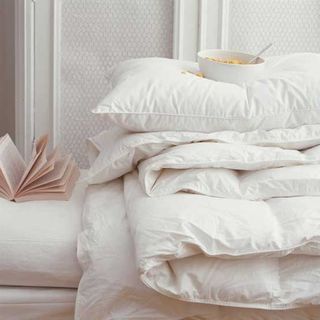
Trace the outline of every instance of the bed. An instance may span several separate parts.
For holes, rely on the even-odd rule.
[[[197,177],[200,183],[206,175],[200,169],[185,171],[185,175],[175,175],[174,169],[159,175],[165,168],[153,167],[157,155],[178,144],[195,144],[203,141],[229,143],[235,142],[233,135],[195,136],[191,137],[186,134],[182,142],[173,134],[152,137],[149,144],[139,148],[139,135],[124,158],[130,160],[125,167],[116,167],[123,159],[114,162],[112,166],[99,170],[99,160],[105,148],[107,153],[126,150],[128,141],[120,141],[127,135],[131,138],[131,131],[153,131],[147,126],[154,125],[153,130],[176,130],[176,124],[169,115],[165,120],[145,119],[142,128],[136,128],[140,115],[135,123],[128,122],[121,126],[131,130],[109,130],[89,141],[89,158],[92,164],[90,186],[86,191],[81,191],[74,206],[82,210],[61,216],[61,212],[51,212],[52,225],[47,224],[49,215],[41,216],[43,223],[39,224],[32,219],[24,221],[34,230],[40,231],[48,244],[43,245],[37,235],[18,228],[14,221],[12,230],[3,230],[7,238],[0,238],[6,245],[4,254],[10,254],[10,264],[0,261],[2,271],[0,320],[74,319],[74,306],[77,320],[128,320],[178,320],[182,319],[195,320],[249,319],[278,320],[314,320],[319,318],[318,271],[312,263],[312,268],[297,268],[308,271],[309,279],[305,279],[304,274],[297,274],[298,287],[289,287],[287,291],[297,293],[305,283],[311,294],[301,301],[301,295],[291,296],[291,302],[285,306],[274,305],[268,309],[265,303],[252,305],[252,295],[245,305],[237,305],[232,296],[230,306],[220,300],[213,303],[188,302],[181,291],[173,290],[169,293],[167,283],[149,281],[162,279],[157,276],[162,272],[164,281],[168,280],[168,275],[181,274],[179,263],[168,264],[169,270],[154,270],[154,261],[161,256],[164,267],[174,254],[180,259],[188,259],[187,255],[198,255],[203,253],[189,239],[175,251],[165,252],[165,260],[161,255],[162,246],[144,246],[144,240],[151,238],[155,244],[163,244],[165,237],[157,228],[163,221],[153,225],[139,216],[142,207],[148,207],[154,219],[160,214],[155,211],[163,204],[163,211],[170,215],[170,206],[159,200],[159,196],[174,198],[176,192],[192,191],[194,198],[218,196],[212,193],[213,188],[205,190],[194,184],[183,184]],[[106,38],[107,34],[119,34],[119,25],[125,25],[134,19],[130,7],[115,1],[106,2],[94,1],[88,5],[70,1],[61,1],[55,21],[60,22],[61,33],[55,53],[56,74],[54,95],[60,110],[53,110],[55,115],[59,114],[61,118],[54,118],[54,136],[59,137],[64,147],[73,153],[82,166],[88,166],[84,139],[111,127],[111,118],[116,123],[129,118],[115,113],[106,120],[104,116],[93,115],[89,112],[110,89],[110,73],[114,65],[124,58],[150,56],[172,57],[173,2],[160,0],[147,9],[144,2],[135,2],[142,16],[139,27],[124,31],[125,50],[119,49],[119,37]],[[294,139],[276,147],[299,151],[298,158],[281,159],[301,165],[306,159],[299,152],[304,148],[310,148],[319,145],[319,130],[304,127],[294,137],[309,136],[301,142]],[[306,220],[314,233],[309,235],[312,240],[302,256],[316,260],[319,249],[317,239],[318,220],[312,206],[312,200],[317,191],[313,189],[314,194],[310,199],[310,216]],[[302,124],[299,118],[303,115],[310,115],[303,125],[318,125],[319,110],[304,110],[291,116],[286,115],[278,120],[282,127],[288,119],[292,120],[290,127]],[[237,21],[244,18],[239,14],[236,21],[231,18],[233,42],[239,39],[242,50],[256,51],[261,37],[251,47],[246,38],[234,37],[235,31],[242,35],[247,33],[238,28]],[[253,277],[256,269],[251,273],[246,272],[246,280],[256,287],[260,287],[264,270],[273,271],[279,260],[274,260],[267,270],[260,267],[259,282]],[[223,292],[223,287],[229,287],[225,277],[217,277],[221,282],[221,291],[225,296],[236,292],[238,280],[230,281],[230,290]],[[175,223],[186,229],[173,229],[173,233],[185,235],[186,230],[194,232],[198,227],[188,229],[192,223]],[[23,240],[22,246],[29,253],[8,246],[8,239]],[[193,64],[183,62],[178,71],[198,71]],[[203,121],[186,121],[184,131],[192,126],[200,128]],[[190,278],[188,272],[183,273],[190,282],[199,280],[194,275],[199,264],[195,264]],[[219,180],[237,181],[233,175],[223,171]],[[249,128],[242,118],[242,131],[257,129],[257,125]],[[39,220],[40,211],[38,207],[29,213]],[[45,258],[41,264],[30,258],[38,255]],[[266,234],[262,224],[259,230],[266,240],[270,234]],[[220,259],[234,251],[216,253]],[[262,285],[261,295],[273,291]],[[191,201],[186,199],[179,204],[188,208]],[[224,188],[219,197],[236,188]],[[25,239],[33,240],[38,245],[26,245]],[[5,223],[10,223],[11,215],[4,214]],[[14,212],[8,207],[18,220],[23,212]],[[228,195],[236,198],[243,195],[236,192]],[[256,136],[251,136],[251,144],[257,144]],[[18,264],[24,266],[24,274],[20,274]],[[270,122],[264,122],[264,129],[270,129]],[[243,136],[237,135],[237,143],[243,142]],[[278,222],[269,215],[271,221],[276,228]],[[255,17],[264,12],[255,9]],[[41,124],[37,123],[38,132],[43,129]],[[243,270],[249,271],[249,264],[243,266]],[[239,208],[239,202],[234,201],[234,208]],[[187,73],[186,77],[191,81],[193,75]],[[268,142],[270,147],[275,142],[271,138]],[[170,95],[163,94],[162,99],[167,99]],[[259,143],[267,147],[263,138]],[[290,222],[290,211],[285,222]],[[220,226],[228,225],[221,219]],[[80,234],[77,247],[76,234]],[[245,6],[252,8],[249,0]],[[225,271],[225,264],[218,271]],[[57,242],[62,244],[57,251]],[[281,252],[285,257],[290,252]],[[175,126],[168,129],[170,122]],[[129,39],[136,39],[131,45]],[[158,250],[154,257],[154,247]],[[111,8],[115,13],[110,16]],[[124,93],[120,98],[129,96]],[[295,218],[300,213],[294,212]],[[202,100],[197,98],[195,104]],[[252,30],[250,23],[247,29]],[[281,52],[286,52],[286,46]]]
[[[73,319],[118,320],[247,319],[314,320],[320,316],[320,199],[320,148],[319,89],[320,58],[318,54],[305,53],[268,59],[270,76],[242,86],[214,82],[197,76],[197,65],[192,62],[155,58],[129,60],[120,64],[113,74],[114,89],[92,112],[102,113],[114,122],[113,127],[87,140],[91,169],[81,177],[70,202],[36,202],[17,204],[1,200],[1,256],[6,257],[0,261],[1,305],[3,319]]]
[[[75,189],[72,199],[68,202],[29,202],[18,204],[12,203],[0,198],[1,213],[0,218],[0,320],[55,319],[73,319],[75,299],[78,286],[82,272],[77,259],[77,237],[81,229],[81,216],[86,184],[80,181]]]

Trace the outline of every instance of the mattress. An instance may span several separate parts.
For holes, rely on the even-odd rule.
[[[77,258],[77,237],[81,229],[81,215],[86,184],[82,182],[78,182],[70,201],[47,201],[16,203],[0,199],[0,286],[29,286],[77,288],[81,275],[81,270]]]
[[[0,320],[72,320],[74,316],[74,307],[76,296],[76,290],[72,289],[35,288],[11,287],[0,286]]]

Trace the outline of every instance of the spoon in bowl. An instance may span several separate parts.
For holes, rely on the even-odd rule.
[[[264,48],[249,61],[248,64],[251,64],[255,62],[259,57],[261,55],[271,47],[272,47],[273,43],[268,44],[265,48]]]

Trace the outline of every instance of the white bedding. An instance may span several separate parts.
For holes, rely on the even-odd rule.
[[[139,279],[139,273],[134,262],[135,257],[134,246],[130,233],[124,205],[122,180],[116,180],[110,183],[97,186],[90,186],[87,191],[84,221],[85,229],[79,238],[79,255],[84,271],[84,275],[80,283],[77,300],[76,313],[76,319],[85,320],[89,319],[102,320],[178,320],[182,319],[207,320],[307,320],[316,319],[320,312],[320,307],[312,307],[282,311],[269,311],[265,310],[221,307],[206,304],[190,303],[168,298],[145,286]]]
[[[318,108],[319,87],[315,85],[319,80],[305,55],[296,55],[281,66],[291,75],[283,81],[282,77],[254,83],[253,95],[245,94],[243,109],[238,103],[243,96],[215,89],[224,84],[210,83],[205,94],[205,83],[200,80],[181,80],[177,86],[165,86],[173,95],[165,95],[156,83],[165,79],[164,74],[148,61],[124,63],[115,73],[116,86],[104,102],[103,109],[118,125],[143,132],[133,133],[116,127],[89,140],[91,166],[88,177],[90,184],[103,184],[89,189],[84,212],[84,230],[79,239],[79,256],[84,272],[80,287],[77,308],[77,319],[86,319],[86,315],[93,314],[99,319],[180,319],[197,316],[210,319],[239,318],[236,308],[241,307],[249,319],[308,319],[320,319],[320,124],[313,112],[301,112],[298,117],[293,110],[298,106]],[[227,123],[199,117],[193,122],[182,111],[191,107],[204,113],[227,113]],[[156,117],[163,108],[174,109],[175,116],[171,122],[165,117]],[[135,72],[151,76],[135,85]],[[291,65],[298,56],[305,62],[300,65]],[[131,83],[130,94],[120,93]],[[198,87],[202,90],[199,99],[193,90]],[[243,91],[243,87],[232,87],[232,92]],[[185,96],[187,82],[193,88]],[[265,116],[270,107],[274,117]],[[288,114],[283,118],[282,110],[287,110]],[[298,72],[294,75],[289,72],[293,69]],[[305,68],[309,70],[307,75],[302,72]],[[134,256],[136,267],[131,264]],[[263,116],[258,122],[256,115]],[[123,177],[123,186],[118,179]],[[274,90],[275,96],[268,94]]]
[[[104,176],[105,181],[124,175],[124,199],[117,199],[114,193],[107,202],[126,210],[132,236],[139,275],[144,284],[165,296],[178,300],[209,305],[216,305],[274,310],[320,305],[320,204],[319,189],[320,181],[317,170],[320,157],[317,136],[319,125],[294,129],[254,132],[243,134],[219,133],[222,141],[229,137],[228,143],[217,142],[209,135],[190,133],[174,133],[170,132],[134,134],[114,129],[91,140],[91,149],[102,150],[89,171],[89,180]],[[102,234],[107,234],[104,219],[110,215],[110,205],[104,204],[106,194],[102,187],[94,201],[86,200],[85,220],[91,215],[97,216],[93,221],[84,220],[85,231],[80,239],[79,245],[86,254],[80,256],[85,272],[79,292],[85,297],[79,301],[79,306],[88,305],[94,298],[88,289],[99,278],[99,288],[109,297],[108,284],[103,285],[101,280],[104,276],[109,282],[110,274],[105,268],[111,263],[100,259],[110,253],[111,239],[108,249],[102,244]],[[228,177],[232,172],[238,180],[250,185],[252,198],[260,197],[267,200],[251,201],[241,192],[235,197],[230,196],[236,189]],[[160,189],[173,186],[170,193],[166,188],[165,196],[147,196],[156,185]],[[212,169],[215,177],[217,167],[222,175],[219,183],[210,184]],[[160,183],[166,176],[166,170],[171,170],[176,178],[167,183]],[[220,197],[210,196],[199,188],[206,187],[209,192],[221,192]],[[201,170],[205,179],[196,180],[197,170]],[[188,188],[182,178],[189,174]],[[109,220],[110,228],[118,229]],[[105,312],[110,309],[104,303]],[[96,261],[99,256],[99,268]],[[256,188],[258,182],[263,184]],[[237,142],[242,137],[242,143]]]
[[[248,131],[257,129],[292,128],[305,124],[319,124],[320,55],[312,53],[297,53],[299,54],[268,58],[266,62],[266,73],[258,80],[240,85],[214,81],[194,75],[199,71],[198,64],[194,62],[157,58],[135,59],[122,62],[115,70],[111,79],[113,88],[92,112],[102,114],[120,126],[136,132],[157,131],[188,131],[211,132],[225,130]]]
[[[320,304],[320,199],[316,197],[284,198],[274,199],[264,202],[212,198],[198,195],[178,194],[165,197],[150,198],[142,191],[136,175],[132,174],[125,177],[125,199],[131,229],[135,242],[137,261],[142,279],[147,285],[168,296],[187,301],[208,303],[231,306],[251,307],[269,309],[283,309],[299,307],[311,304]]]
[[[74,319],[74,308],[76,296],[76,290],[72,289],[54,288],[19,287],[12,287],[0,286],[0,320],[70,320]]]
[[[78,182],[70,201],[42,201],[19,203],[14,203],[0,198],[0,285],[15,286],[32,286],[77,288],[82,273],[77,258],[77,237],[81,229],[81,216],[86,184]]]

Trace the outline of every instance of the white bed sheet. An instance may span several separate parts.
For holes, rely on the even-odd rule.
[[[74,308],[76,296],[76,289],[50,288],[20,287],[12,287],[0,286],[0,320],[70,320],[74,319]]]
[[[9,202],[0,198],[0,286],[33,286],[77,288],[82,273],[77,258],[77,237],[81,229],[81,216],[86,185],[82,182],[78,182],[70,201],[46,201],[18,203]]]

